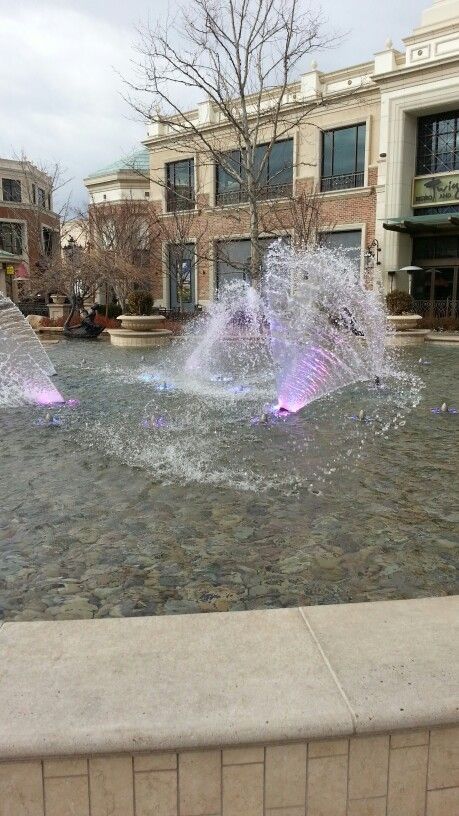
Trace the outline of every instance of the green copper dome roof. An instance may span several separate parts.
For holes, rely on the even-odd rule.
[[[147,149],[142,149],[132,154],[121,159],[101,169],[90,174],[88,178],[115,174],[124,171],[135,171],[147,174],[149,173],[149,153]]]

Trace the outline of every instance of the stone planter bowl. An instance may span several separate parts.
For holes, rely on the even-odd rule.
[[[50,300],[51,300],[53,304],[63,305],[65,303],[66,297],[65,295],[56,294],[52,294],[51,296],[50,294]]]
[[[422,320],[422,316],[414,314],[404,314],[400,315],[389,315],[387,318],[388,323],[397,331],[415,330],[419,326]]]
[[[146,332],[151,331],[157,331],[161,329],[165,317],[160,315],[126,315],[122,314],[117,318],[121,323],[123,329],[134,331]]]

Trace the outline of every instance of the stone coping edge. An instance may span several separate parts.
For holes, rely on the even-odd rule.
[[[4,623],[0,630],[0,760],[45,756],[156,751],[299,741],[448,725],[459,722],[459,596],[436,598],[274,610],[140,618]]]

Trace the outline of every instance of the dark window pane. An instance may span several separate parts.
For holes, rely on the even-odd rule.
[[[241,159],[239,151],[232,151],[225,155],[223,160],[225,165],[225,167],[219,164],[217,166],[217,193],[223,193],[235,190],[239,190],[240,186],[239,181],[229,172],[233,169],[236,174],[240,176],[241,170]]]
[[[453,295],[453,289],[454,269],[451,268],[447,269],[436,269],[434,277],[434,300],[442,300],[451,299]]]
[[[356,171],[356,146],[357,128],[346,129],[335,131],[334,144],[333,175],[350,174]]]
[[[452,171],[458,168],[458,157],[457,152],[459,144],[458,134],[459,112],[448,112],[418,119],[417,154],[417,175]]]
[[[193,243],[184,245],[173,245],[169,247],[170,300],[171,308],[182,307],[189,310],[194,304],[194,274],[195,252]]]
[[[363,186],[364,180],[365,156],[365,140],[366,128],[364,124],[328,131],[323,133],[322,177],[321,186],[322,191],[328,191]]]
[[[166,165],[167,199],[167,211],[189,209],[194,207],[194,159],[170,163]]]
[[[431,270],[420,270],[415,272],[414,273],[412,279],[412,294],[415,300],[430,300],[431,284]]]
[[[20,224],[8,222],[2,222],[0,225],[0,249],[10,254],[17,255],[22,255],[22,225]]]
[[[260,174],[261,165],[266,155],[267,149],[267,145],[259,145],[255,148],[254,165],[254,175],[256,180],[258,180],[258,185],[262,187],[266,186],[268,182],[268,161],[266,161],[262,170]]]
[[[274,144],[269,158],[269,176],[268,183],[272,186],[293,184],[293,139],[282,141]]]
[[[219,241],[217,245],[217,288],[223,287],[229,282],[240,279],[250,281],[250,240],[235,240],[233,241]],[[259,241],[263,256],[271,244],[276,239],[272,238],[264,238]]]
[[[361,239],[362,235],[361,230],[355,230],[351,231],[340,231],[320,234],[320,243],[324,246],[337,251],[343,251],[347,257],[355,267],[357,273],[360,273],[361,259]]]
[[[17,180],[7,179],[3,178],[2,181],[2,187],[3,201],[14,202],[21,202],[21,182]]]

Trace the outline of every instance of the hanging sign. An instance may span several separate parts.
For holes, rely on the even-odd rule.
[[[413,207],[423,207],[442,206],[454,204],[459,204],[459,172],[454,173],[440,174],[428,176],[416,177],[413,182]]]

